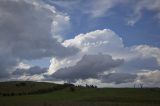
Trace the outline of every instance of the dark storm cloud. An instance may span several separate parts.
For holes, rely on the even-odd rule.
[[[13,66],[17,65],[18,61],[18,60],[14,58],[10,55],[9,54],[5,54],[1,52],[0,55],[0,79],[7,78],[10,76],[9,71],[12,71],[10,70],[14,67]]]
[[[124,73],[110,73],[110,74],[102,76],[102,80],[101,81],[105,83],[113,83],[118,84],[125,83],[129,83],[134,82],[134,81],[137,77],[137,75],[136,74]]]
[[[51,24],[54,19],[52,19],[54,14],[48,9],[35,7],[34,5],[27,3],[23,1],[13,2],[15,1],[5,1],[1,0],[0,3],[1,14],[0,19],[1,17],[0,26],[0,35],[1,47],[9,49],[13,56],[24,59],[34,59],[39,58],[53,56],[51,55],[60,56],[69,55],[73,52],[66,52],[67,54],[64,53],[64,50],[68,51],[68,48],[63,47],[57,40],[52,37],[51,30]]]
[[[53,19],[54,21],[54,15],[57,13],[53,13],[50,9],[44,8],[38,5],[34,5],[31,3],[19,0],[0,0],[0,70],[0,77],[5,76],[7,75],[8,71],[11,71],[14,66],[18,64],[19,61],[25,60],[42,59],[40,58],[55,56],[60,58],[74,54],[79,51],[78,50],[78,49],[70,47],[70,48],[65,47],[61,45],[62,44],[58,42],[56,38],[53,38],[54,35],[51,34],[51,26]]]
[[[124,61],[120,59],[115,59],[117,60],[111,59],[113,58],[109,55],[98,54],[96,55],[84,55],[80,61],[74,66],[69,67],[60,69],[58,70],[50,76],[50,78],[63,80],[74,81],[78,80],[79,79],[97,78],[99,77],[99,75],[106,71],[110,71],[109,70],[119,66],[122,64],[123,64]]]
[[[41,68],[37,66],[33,67],[32,67],[28,69],[17,69],[11,74],[16,75],[27,75],[31,76],[37,74],[41,74],[47,72],[47,68]]]
[[[4,71],[0,71],[0,79],[7,78],[11,75],[10,74],[3,70]]]

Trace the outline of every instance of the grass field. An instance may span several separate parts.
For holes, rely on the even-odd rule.
[[[1,82],[0,85],[0,106],[160,106],[160,89],[156,88],[142,88],[144,89],[136,88],[87,88],[75,87],[75,91],[71,91],[69,87],[64,87],[64,89],[61,89],[44,93],[40,94],[27,94],[27,92],[35,91],[39,89],[47,89],[52,87],[53,88],[57,86],[63,86],[61,85],[47,83],[35,82],[25,82],[25,84],[22,82]],[[20,95],[5,95],[4,97],[3,93],[8,93],[6,92],[17,94],[24,92]]]

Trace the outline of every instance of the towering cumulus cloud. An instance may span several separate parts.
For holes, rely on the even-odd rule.
[[[66,47],[74,46],[80,49],[80,50],[77,54],[72,56],[59,59],[57,58],[53,58],[49,69],[51,75],[49,77],[48,75],[48,80],[60,80],[74,82],[78,81],[83,80],[83,82],[89,80],[91,84],[95,81],[99,80],[102,84],[103,86],[103,83],[122,84],[129,83],[127,84],[138,83],[143,83],[147,84],[146,80],[154,81],[151,83],[156,83],[157,81],[157,77],[155,77],[155,80],[150,80],[148,76],[154,76],[153,74],[158,73],[160,69],[160,61],[159,63],[160,56],[159,51],[160,53],[160,49],[155,47],[151,47],[146,45],[140,45],[128,47],[124,47],[124,45],[122,39],[115,33],[112,30],[106,29],[103,30],[98,30],[84,34],[80,34],[76,36],[75,37],[75,38],[64,41],[63,44]],[[147,72],[149,72],[154,72],[151,74]],[[154,79],[154,77],[151,78]]]

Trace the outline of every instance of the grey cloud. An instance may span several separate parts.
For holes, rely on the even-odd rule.
[[[151,87],[155,86],[153,87],[160,87],[160,70],[154,70],[156,71],[146,72],[141,73],[137,76],[139,76],[139,81],[145,85],[146,86]]]
[[[81,34],[72,39],[67,40],[63,43],[67,46],[74,45],[80,48],[82,52],[78,53],[81,55],[75,55],[71,57],[73,58],[66,58],[62,60],[57,60],[53,58],[52,64],[50,68],[51,72],[55,72],[52,76],[48,77],[50,78],[49,80],[57,79],[73,81],[79,82],[80,80],[77,79],[82,79],[82,81],[93,79],[99,80],[104,82],[113,83],[114,85],[122,83],[122,84],[126,83],[127,85],[132,83],[135,79],[137,74],[140,73],[148,71],[160,70],[159,59],[160,55],[159,54],[159,48],[157,47],[153,47],[146,45],[138,45],[131,47],[124,47],[123,45],[123,41],[114,33],[110,30],[105,29],[103,30],[98,30],[90,32],[86,34]],[[104,71],[110,70],[105,63],[107,60],[111,61],[111,59],[107,59],[103,58],[109,56],[98,56],[100,55],[90,56],[89,54],[98,54],[96,53],[101,52],[104,54],[109,54],[114,58],[121,58],[125,60],[121,63],[124,63],[118,66],[113,69],[111,67],[111,71],[106,72],[103,74]],[[108,42],[101,45],[100,41],[103,41]],[[107,73],[114,72],[112,71],[117,72],[112,74],[106,75]],[[85,54],[88,54],[87,56],[81,57]],[[74,67],[74,63],[75,61],[77,63]],[[102,66],[104,62],[105,66]],[[86,45],[82,44],[86,43]],[[81,60],[78,62],[76,61]],[[92,44],[93,41],[93,46]],[[122,85],[117,85],[120,86]]]
[[[111,73],[107,75],[103,75],[102,78],[102,82],[107,83],[113,83],[117,84],[126,83],[130,83],[134,82],[134,81],[137,77],[137,75],[136,74],[124,73]]]
[[[79,79],[97,78],[99,77],[99,75],[106,71],[110,71],[109,70],[119,66],[124,62],[123,60],[119,59],[114,60],[110,55],[98,54],[96,55],[84,55],[80,61],[74,66],[69,67],[60,69],[58,70],[52,75],[47,78],[50,78],[64,80],[73,81],[73,82]]]
[[[27,60],[40,59],[46,57],[50,57],[54,56],[60,58],[72,55],[78,52],[78,49],[73,47],[68,48],[63,46],[60,42],[58,42],[56,38],[54,38],[51,32],[51,27],[53,19],[54,21],[54,16],[59,13],[57,12],[53,13],[50,9],[44,8],[42,6],[34,5],[30,2],[26,2],[22,0],[0,0],[0,70],[1,68],[0,73],[7,73],[3,75],[6,75],[11,71],[13,67],[17,65],[19,61]],[[38,4],[38,1],[34,1],[37,2]]]
[[[10,74],[3,70],[4,71],[0,71],[0,78],[2,81],[3,78],[7,78],[11,75]]]
[[[152,70],[150,71],[155,70],[159,70],[160,68],[160,66],[156,58],[151,56],[149,57],[144,57],[146,58],[140,57],[134,58],[128,61],[124,61],[126,62],[120,67],[119,66],[119,71],[128,72],[134,72],[134,73],[138,72],[142,70]]]
[[[47,68],[41,68],[37,66],[33,66],[35,67],[32,67],[28,69],[17,69],[11,74],[16,75],[27,75],[31,76],[36,74],[39,75],[37,74],[42,74],[46,72],[47,72]]]
[[[136,57],[138,58],[134,58],[128,61],[125,61],[124,64],[123,64],[119,67],[117,69],[118,72],[114,73],[111,73],[107,75],[103,75],[101,80],[103,81],[101,82],[110,83],[120,84],[123,83],[131,83],[135,81],[138,77],[137,73],[141,71],[142,70],[150,70],[151,74],[153,70],[154,73],[154,70],[159,70],[160,68],[160,67],[156,58],[154,57]],[[147,80],[149,81],[153,81],[154,83],[154,80],[149,78],[149,77],[144,74],[145,75],[141,75],[140,78],[141,81],[147,82]],[[152,73],[150,76],[154,76]],[[135,74],[130,74],[133,73]]]
[[[4,48],[8,48],[12,54],[13,56],[24,59],[34,59],[38,58],[47,57],[55,55],[60,57],[65,55],[69,55],[75,52],[69,52],[69,54],[66,54],[62,51],[68,51],[68,48],[63,47],[58,41],[57,43],[57,39],[54,39],[51,33],[51,24],[54,19],[54,14],[48,9],[35,7],[34,5],[27,3],[23,1],[13,2],[15,1],[2,1],[4,0],[0,1],[0,7],[2,16],[0,16],[1,19],[0,24],[0,35],[1,46]]]
[[[19,60],[17,60],[11,56],[9,55],[0,53],[0,79],[8,78],[10,76],[9,72],[12,68],[13,66],[17,65],[18,61]]]

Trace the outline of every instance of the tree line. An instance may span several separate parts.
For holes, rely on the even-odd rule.
[[[83,88],[96,88],[98,87],[94,85],[90,85],[86,84],[85,86],[79,85],[75,86],[74,84],[66,83],[62,84],[64,85],[55,85],[51,87],[47,88],[39,89],[33,91],[23,92],[6,92],[4,93],[0,92],[0,96],[18,96],[27,95],[40,94],[47,93],[60,90],[64,89],[68,87],[72,93],[73,92],[74,92],[76,87]],[[16,84],[16,87],[24,87],[28,85],[24,82]],[[34,84],[29,85],[33,87],[34,85],[35,87],[35,84],[33,85]]]
[[[0,92],[0,96],[16,96],[27,95],[40,94],[47,93],[60,90],[67,88],[65,87],[70,87],[74,85],[68,84],[64,84],[62,85],[55,85],[51,87],[48,88],[38,89],[34,91],[24,92],[15,92],[17,93],[13,92],[6,92],[4,93]],[[22,83],[24,84],[19,83],[21,84],[16,84],[17,87],[26,86],[26,84]]]

